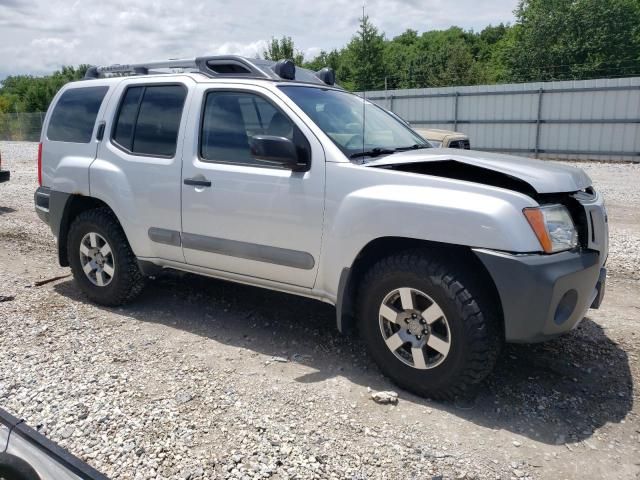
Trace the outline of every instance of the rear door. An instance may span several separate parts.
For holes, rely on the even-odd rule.
[[[190,87],[196,83],[189,77],[176,76],[169,80],[165,77],[129,79],[118,86],[109,105],[109,113],[105,118],[105,128],[104,139],[100,144],[97,158],[91,166],[91,195],[104,201],[113,209],[123,227],[136,256],[146,259],[163,259],[184,262],[180,241],[180,187],[182,152],[185,130],[184,121],[186,117],[191,93]]]
[[[314,283],[320,252],[324,207],[325,159],[322,145],[305,124],[268,89],[257,86],[199,85],[191,110],[183,163],[182,202],[182,241],[186,263],[236,274],[310,288]],[[295,172],[262,164],[252,157],[248,141],[255,134],[287,137],[310,155],[311,163],[309,171]],[[193,179],[203,181],[203,185],[193,185]]]

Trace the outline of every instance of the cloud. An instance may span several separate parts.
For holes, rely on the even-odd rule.
[[[270,38],[287,35],[293,38],[297,48],[310,58],[322,49],[339,48],[349,41],[357,29],[358,19],[362,13],[362,5],[348,0],[328,0],[310,3],[297,0],[281,0],[277,2],[251,1],[235,2],[216,0],[114,0],[107,2],[99,0],[0,0],[0,79],[10,74],[48,72],[67,64],[81,64],[128,63],[211,54],[238,54],[251,57],[261,54]],[[512,21],[517,0],[460,0],[454,3],[443,0],[368,0],[367,13],[375,24],[391,38],[410,28],[420,31],[445,28],[456,25],[466,28],[482,29],[486,24]]]

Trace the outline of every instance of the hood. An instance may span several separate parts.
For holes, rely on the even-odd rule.
[[[459,167],[465,165],[474,168],[464,173],[464,179],[454,175],[450,177],[473,181],[474,172],[479,173],[483,170],[501,174],[508,179],[526,183],[539,194],[574,192],[590,187],[592,183],[588,175],[581,169],[552,162],[487,152],[456,149],[440,149],[434,148],[396,153],[364,164],[371,167],[387,167],[392,168],[397,166],[399,170],[403,170],[448,177],[446,168],[439,168],[437,173],[430,172],[430,165],[440,165],[449,164]],[[481,174],[476,182],[483,183]],[[424,166],[424,170],[418,170],[415,166]],[[498,186],[495,181],[490,184]],[[412,165],[415,168],[404,168]],[[510,182],[506,182],[507,189]],[[460,167],[454,170],[460,171]]]

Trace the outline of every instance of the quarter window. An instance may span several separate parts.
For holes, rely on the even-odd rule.
[[[120,107],[113,136],[113,141],[126,150],[134,154],[170,157],[175,155],[179,128],[186,95],[186,88],[176,85],[149,86],[129,87],[125,92]]]
[[[200,149],[200,157],[205,161],[264,166],[253,158],[250,149],[250,138],[255,135],[263,135],[280,136],[292,140],[298,150],[299,158],[304,161],[308,161],[310,148],[306,139],[302,133],[289,118],[267,100],[256,94],[241,92],[219,91],[221,92],[209,92],[206,97],[202,122]]]
[[[91,139],[98,112],[108,88],[104,86],[76,88],[67,90],[63,93],[53,109],[47,132],[47,138],[52,141],[79,143],[89,143]]]

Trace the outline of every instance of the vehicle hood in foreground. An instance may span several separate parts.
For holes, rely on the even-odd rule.
[[[375,159],[365,164],[369,167],[388,168],[412,173],[438,176],[482,183],[529,193],[529,186],[538,194],[574,192],[590,187],[592,183],[588,175],[581,169],[552,162],[487,152],[469,150],[433,148],[402,152]]]

